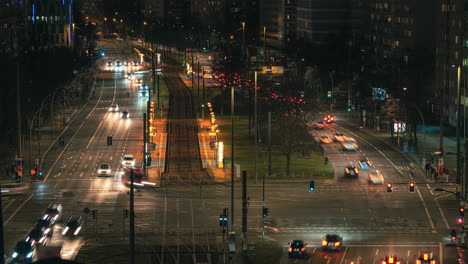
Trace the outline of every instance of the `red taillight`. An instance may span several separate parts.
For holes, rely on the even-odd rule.
[[[394,263],[394,258],[392,257],[390,257],[388,263],[391,263],[389,264]]]
[[[416,263],[417,264],[421,264],[421,260],[417,260]]]
[[[305,247],[300,250],[303,252],[307,249]]]
[[[326,246],[327,245],[327,241],[326,240],[322,240],[322,246]]]
[[[382,261],[382,263],[380,264],[387,264],[386,261]]]
[[[288,252],[292,252],[292,248],[290,247],[288,250]]]
[[[399,261],[397,261],[396,264],[401,264],[401,262]]]
[[[332,120],[334,120],[334,117],[329,118]]]
[[[339,246],[340,244],[340,242],[336,242],[335,241],[334,246]]]

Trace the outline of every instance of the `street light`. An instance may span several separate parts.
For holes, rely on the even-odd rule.
[[[331,83],[331,96],[330,100],[331,98],[330,108],[330,112],[333,113],[333,102],[334,104],[333,97],[333,77],[331,72],[329,71],[328,70],[329,77],[330,75]]]

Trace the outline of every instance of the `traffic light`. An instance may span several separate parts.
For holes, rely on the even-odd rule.
[[[457,219],[457,223],[461,225],[465,224],[464,223],[464,218],[462,217],[458,217]]]
[[[459,209],[459,213],[460,217],[464,217],[464,208],[462,207],[460,208]]]
[[[315,181],[309,181],[309,192],[311,192],[315,190]]]
[[[268,216],[269,212],[269,208],[263,207],[263,217],[264,217]]]
[[[392,192],[393,190],[393,185],[390,183],[388,183],[386,187],[386,191],[388,192]]]
[[[97,210],[92,210],[91,213],[92,211],[92,215],[93,219],[96,219],[97,217]]]
[[[409,181],[409,192],[415,192],[415,182],[411,181],[410,183]]]
[[[107,139],[107,145],[110,146],[112,145],[112,136],[108,136]]]
[[[351,107],[348,106],[347,111],[350,112],[351,112]]]
[[[330,98],[332,97],[332,91],[328,91],[327,93],[327,97]]]
[[[304,91],[301,91],[300,93],[300,97],[303,98],[304,98]]]

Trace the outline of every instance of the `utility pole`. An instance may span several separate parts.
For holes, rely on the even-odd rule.
[[[17,130],[17,159],[23,159],[22,146],[22,129],[21,122],[22,118],[21,113],[21,66],[22,52],[21,45],[22,41],[20,39],[20,31],[22,27],[20,24],[22,19],[21,15],[23,10],[16,10],[17,14],[15,24],[15,29],[16,51],[16,108]],[[21,5],[17,3],[17,9],[21,9]]]
[[[160,108],[160,79],[158,74],[157,76],[157,106],[159,110]]]
[[[266,49],[266,26],[264,26],[263,29],[263,37],[264,41],[263,45],[264,57],[264,65],[267,65],[267,56],[266,52],[267,54]]]
[[[234,176],[235,178],[234,171],[234,165],[235,167],[234,160],[234,109],[234,88],[232,85],[231,90],[231,232],[235,232],[234,227]]]
[[[156,87],[154,86],[156,86],[155,67],[154,56],[155,58],[154,54],[155,56],[154,50],[152,50],[152,78],[153,86],[152,84],[153,91],[152,95],[154,95],[155,91],[156,91]],[[150,96],[149,95],[149,100],[151,101],[153,96]]]
[[[130,214],[129,224],[130,240],[130,264],[135,264],[135,233],[134,212],[134,173],[133,168],[130,172],[130,202],[129,206]]]
[[[197,74],[198,72],[197,77],[197,101],[199,101],[200,91],[200,63],[198,60],[198,69]]]
[[[461,197],[460,193],[461,191],[461,158],[462,160],[461,153],[460,139],[461,121],[461,98],[460,85],[461,71],[461,67],[459,64],[457,67],[457,116],[456,137],[456,164],[457,168],[456,179],[456,195],[457,197]],[[465,153],[466,156],[468,153]],[[464,198],[465,194],[463,194]]]
[[[255,156],[255,184],[257,184],[258,170],[257,172],[258,153],[258,137],[257,118],[257,71],[255,71],[254,76],[254,115],[253,126],[255,129],[255,145],[256,149]]]
[[[439,84],[439,95],[438,93],[439,101],[439,107],[440,105],[439,113],[440,117],[439,122],[439,149],[441,157],[445,156],[444,155],[444,131],[443,127],[444,121],[444,115],[445,93],[448,93],[450,82],[450,50],[451,32],[450,28],[451,18],[450,13],[451,15],[451,9],[452,5],[450,0],[447,0],[446,11],[446,25],[445,34],[446,38],[445,55],[445,85]]]
[[[0,186],[0,227],[3,227],[1,228],[0,229],[0,264],[5,264],[5,257],[4,259],[5,254],[4,245],[4,234],[3,214],[2,196],[1,185]]]
[[[271,112],[268,112],[268,176],[271,176],[272,172],[271,163]]]
[[[194,84],[194,62],[193,53],[192,51],[191,60],[191,70],[192,68],[191,75],[191,84],[192,92],[193,94]]]
[[[242,254],[243,256],[247,256],[247,247],[248,243],[247,228],[247,216],[248,212],[247,189],[247,173],[244,169],[244,171],[242,171]]]
[[[147,128],[147,113],[143,113],[143,151],[143,168],[145,172],[145,176],[147,179],[147,168],[146,164],[147,156],[147,150],[146,152],[147,146],[147,135],[148,137]]]

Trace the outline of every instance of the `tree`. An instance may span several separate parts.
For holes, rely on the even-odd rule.
[[[381,107],[381,113],[384,118],[385,119],[390,121],[395,120],[397,120],[401,118],[403,113],[403,110],[400,104],[399,100],[393,97],[389,96],[386,101]]]

